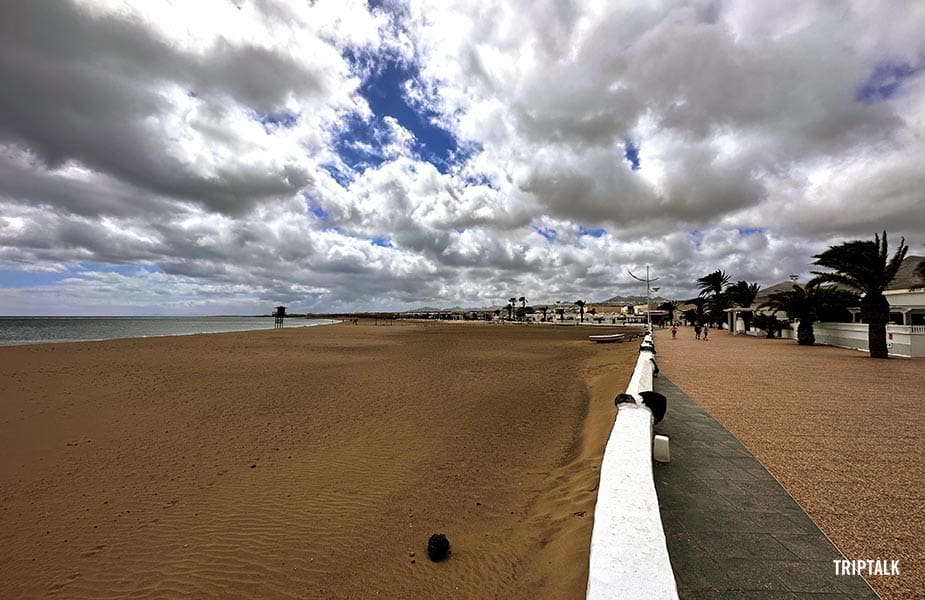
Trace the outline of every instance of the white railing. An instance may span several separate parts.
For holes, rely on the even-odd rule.
[[[651,335],[646,335],[634,371],[626,392],[636,398],[636,403],[619,404],[617,416],[602,461],[599,488],[592,533],[587,598],[591,600],[615,599],[678,600],[678,594],[669,557],[654,484],[652,459],[653,437],[653,419],[651,409],[641,404],[640,392],[652,389],[654,348]]]

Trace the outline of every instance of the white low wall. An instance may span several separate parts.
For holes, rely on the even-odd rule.
[[[869,351],[868,338],[868,325],[859,323],[836,323],[825,322],[813,324],[816,343],[860,350],[865,352]],[[887,325],[887,335],[888,351],[890,355],[902,357],[925,357],[925,333],[920,326],[916,327],[899,325]]]
[[[678,593],[670,562],[654,484],[652,456],[653,434],[653,418],[650,409],[642,405],[638,392],[652,389],[653,367],[653,352],[641,350],[626,393],[636,396],[637,404],[621,403],[603,458],[591,542],[589,577],[587,595],[588,600],[621,599],[653,600],[657,599],[678,600]],[[642,344],[652,343],[650,334]]]
[[[864,324],[819,322],[813,324],[815,343],[868,351],[868,326]]]

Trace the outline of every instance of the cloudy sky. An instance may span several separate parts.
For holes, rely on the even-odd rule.
[[[499,305],[515,294],[535,303],[602,299],[645,291],[626,274],[650,266],[666,297],[691,295],[695,278],[716,269],[765,286],[811,270],[812,256],[830,245],[888,230],[892,243],[904,235],[914,255],[925,251],[925,3],[881,0],[777,2],[736,1],[470,0],[398,1],[150,0],[0,0],[0,314],[207,314],[267,312],[281,302],[297,312]]]

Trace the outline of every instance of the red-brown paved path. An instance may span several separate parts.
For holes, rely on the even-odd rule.
[[[767,467],[848,558],[900,560],[901,576],[867,578],[884,599],[925,598],[925,358],[875,360],[858,351],[822,346],[798,346],[794,340],[770,340],[711,330],[709,341],[695,341],[692,328],[681,328],[675,341],[667,329],[655,332],[659,367],[664,374],[732,432]]]

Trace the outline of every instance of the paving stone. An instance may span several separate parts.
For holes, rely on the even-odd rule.
[[[830,598],[870,599],[878,597],[860,576],[835,576],[832,560],[842,556],[804,511],[759,462],[720,424],[709,416],[662,375],[654,388],[669,399],[668,414],[655,430],[670,438],[672,461],[654,466],[654,477],[670,557],[681,598],[815,599]]]
[[[688,598],[699,600],[794,600],[799,597],[789,592],[777,591],[770,591],[750,590],[748,591],[700,591],[695,594],[684,596],[679,596],[681,599]]]
[[[671,563],[674,569],[677,583],[693,592],[729,590],[733,583],[727,576],[726,569],[713,559],[702,557],[687,559],[671,556]]]
[[[732,559],[752,558],[758,561],[771,559],[784,560],[797,558],[794,554],[776,540],[770,533],[742,532],[725,531],[711,536],[704,536],[699,543],[716,559]]]
[[[809,560],[825,560],[830,561],[842,558],[841,554],[834,548],[829,540],[821,532],[792,534],[784,533],[773,533],[774,537],[800,559]]]
[[[732,591],[763,592],[777,592],[786,593],[790,591],[785,581],[789,573],[784,572],[779,561],[767,560],[728,559],[720,562],[727,571],[727,578],[733,583]]]
[[[796,593],[837,593],[841,591],[834,579],[834,564],[830,561],[793,561],[781,564],[782,570],[788,589]]]
[[[807,530],[804,523],[798,522],[790,515],[792,511],[755,511],[748,513],[752,520],[758,524],[760,528],[759,530],[774,534],[781,533],[785,533],[800,534]]]
[[[746,512],[738,511],[726,511],[681,509],[677,511],[663,511],[663,524],[666,514],[671,514],[670,520],[686,531],[695,532],[722,532],[726,531],[747,533],[755,531],[759,528]]]

